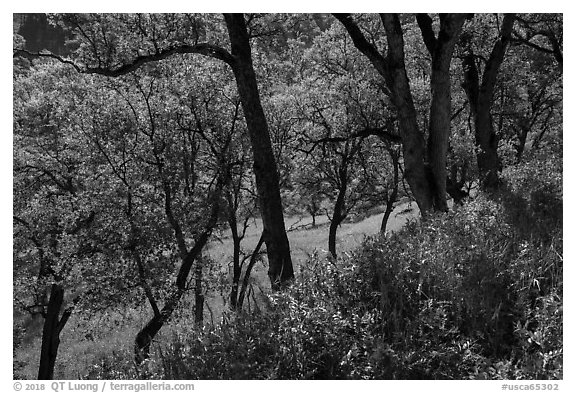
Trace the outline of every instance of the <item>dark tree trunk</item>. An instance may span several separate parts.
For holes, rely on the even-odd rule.
[[[237,235],[237,231],[233,231],[233,269],[232,286],[230,294],[230,307],[233,311],[237,309],[238,295],[239,288],[241,275],[240,252],[240,239]]]
[[[328,241],[329,251],[333,258],[337,259],[336,244],[336,237],[338,228],[346,217],[345,209],[348,178],[347,170],[346,166],[339,169],[339,189],[333,212],[329,229],[329,237]]]
[[[398,113],[399,127],[402,139],[404,162],[404,174],[423,216],[427,215],[434,208],[434,185],[425,164],[425,141],[417,122],[417,114],[410,89],[409,80],[406,72],[404,56],[404,45],[403,34],[398,14],[381,14],[381,18],[385,28],[388,43],[387,66],[383,75],[392,94],[392,100]]]
[[[463,188],[467,180],[467,165],[465,164],[461,167],[453,163],[451,170],[451,174],[447,179],[447,190],[448,194],[452,197],[455,204],[462,204],[462,200],[469,195],[467,191],[463,190]],[[458,170],[460,170],[460,179],[458,179]]]
[[[385,235],[387,223],[392,212],[394,208],[394,199],[390,198],[386,203],[386,208],[381,222],[380,233]]]
[[[56,359],[60,342],[60,333],[71,315],[72,309],[66,309],[60,318],[60,313],[64,300],[64,288],[59,284],[52,284],[50,296],[47,307],[43,329],[42,341],[38,377],[39,380],[53,380]]]
[[[430,111],[430,130],[428,142],[428,158],[434,184],[433,204],[436,210],[443,211],[447,211],[448,209],[446,198],[446,184],[447,170],[446,172],[448,142],[450,134],[450,109],[451,105],[450,94],[450,75],[448,71],[433,70],[431,79],[432,101]]]
[[[495,132],[491,112],[496,81],[499,69],[504,59],[505,52],[509,42],[516,14],[506,14],[503,19],[499,38],[493,48],[484,70],[481,83],[480,81],[479,72],[474,59],[474,54],[469,47],[468,53],[463,60],[464,76],[463,86],[469,100],[471,116],[474,120],[475,134],[475,141],[479,150],[477,157],[481,188],[485,190],[494,190],[500,185],[499,173],[501,169],[501,164],[498,154],[498,137]]]
[[[345,218],[341,216],[337,216],[335,211],[330,224],[329,231],[329,237],[328,241],[329,251],[333,258],[337,258],[336,245],[337,235],[337,231],[339,226]],[[335,209],[336,210],[336,206]]]
[[[195,307],[194,311],[195,317],[195,324],[199,327],[203,327],[204,313],[204,296],[202,287],[203,273],[203,260],[201,254],[197,259],[195,269],[195,285],[194,289],[195,297]]]
[[[155,314],[148,322],[138,333],[135,340],[135,360],[137,364],[140,364],[149,358],[151,344],[154,338],[175,310],[184,292],[185,291],[177,290],[166,302],[159,314]]]
[[[390,155],[392,159],[393,165],[393,188],[391,194],[387,198],[386,207],[381,224],[380,233],[384,234],[386,230],[387,223],[392,212],[394,208],[394,204],[396,201],[398,196],[399,178],[399,156],[394,152],[390,150]]]
[[[318,213],[320,208],[319,204],[317,200],[317,196],[316,195],[312,195],[309,203],[307,207],[307,210],[311,216],[312,220],[311,224],[313,228],[316,227],[316,217]]]
[[[423,19],[431,21],[427,16],[419,15],[418,21],[420,25],[424,39],[432,58],[431,87],[431,98],[428,149],[428,157],[432,174],[433,188],[433,204],[436,211],[448,211],[446,196],[447,160],[448,145],[450,134],[451,112],[451,87],[450,66],[454,47],[465,19],[465,15],[457,14],[450,14],[441,18],[440,30],[437,39],[427,23],[422,23]]]
[[[285,226],[279,186],[279,178],[277,166],[273,151],[266,118],[262,108],[255,73],[253,68],[249,38],[243,14],[224,14],[228,30],[231,46],[231,53],[235,60],[232,66],[241,100],[253,151],[254,159],[253,167],[258,191],[260,209],[262,217],[269,264],[268,274],[273,289],[277,290],[290,282],[294,277],[289,244]]]
[[[491,104],[487,102],[483,102],[478,105],[478,111],[475,118],[475,140],[476,144],[480,149],[477,155],[477,160],[480,176],[480,182],[482,189],[487,190],[495,189],[500,185],[499,173],[502,167],[498,152],[498,145],[499,139],[494,130],[492,118],[490,111]]]
[[[172,315],[186,290],[186,279],[193,263],[198,257],[201,251],[208,239],[208,236],[202,236],[189,253],[186,259],[183,263],[179,271],[176,287],[173,293],[169,296],[159,314],[155,314],[143,328],[138,333],[135,340],[135,360],[138,365],[149,358],[150,348],[154,338],[167,321]],[[195,311],[198,311],[198,298],[196,298],[196,306]],[[196,312],[195,317],[197,318]]]
[[[230,228],[233,244],[233,253],[232,258],[233,268],[232,285],[229,298],[231,310],[236,310],[237,306],[239,288],[242,268],[241,255],[241,243],[244,237],[245,232],[241,234],[238,229],[238,221],[237,216],[238,204],[238,200],[231,191],[227,193],[228,209],[228,224]],[[239,189],[235,189],[234,192],[239,192]],[[244,232],[246,227],[246,221],[244,225]]]

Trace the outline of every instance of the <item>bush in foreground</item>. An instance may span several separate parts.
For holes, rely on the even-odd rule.
[[[314,256],[301,270],[297,281],[286,292],[270,295],[263,312],[227,315],[221,323],[198,332],[182,331],[158,348],[156,356],[140,377],[179,379],[345,379],[562,379],[562,211],[561,178],[556,167],[544,160],[529,169],[543,172],[528,182],[532,172],[521,166],[506,174],[506,184],[501,193],[490,197],[481,195],[450,213],[419,223],[412,223],[390,237],[369,239],[353,254],[335,262]],[[99,371],[89,374],[93,378],[108,378],[108,374]]]

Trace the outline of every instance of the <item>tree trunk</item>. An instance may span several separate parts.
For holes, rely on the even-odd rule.
[[[394,14],[382,14],[381,18],[385,28],[388,45],[387,66],[383,75],[392,94],[392,99],[398,113],[399,128],[401,134],[405,169],[404,173],[411,190],[423,216],[427,215],[433,208],[433,185],[425,165],[425,143],[424,138],[418,127],[417,115],[410,88],[408,77],[406,72],[404,56],[404,43],[402,30],[398,16]]]
[[[240,259],[241,257],[241,244],[244,234],[240,235],[238,230],[237,211],[238,204],[234,202],[236,200],[230,191],[227,195],[228,205],[228,222],[231,232],[233,244],[233,253],[232,257],[233,267],[232,285],[229,298],[231,310],[236,310],[238,297],[238,294],[242,268]]]
[[[475,141],[479,150],[477,157],[481,188],[485,190],[492,190],[498,187],[500,182],[499,175],[501,164],[498,154],[498,137],[494,130],[491,112],[493,102],[494,90],[499,69],[504,59],[505,52],[509,42],[516,14],[506,14],[503,19],[499,38],[493,48],[484,70],[481,84],[478,71],[471,48],[468,49],[468,53],[463,60],[464,76],[463,86],[469,100],[471,114],[474,120],[475,132]]]
[[[353,41],[356,48],[368,58],[385,81],[390,96],[397,111],[400,133],[402,140],[404,163],[405,168],[404,173],[406,179],[423,216],[427,216],[433,206],[433,195],[425,164],[425,147],[424,138],[418,127],[416,111],[410,89],[409,82],[405,67],[403,31],[397,14],[379,14],[385,29],[388,46],[387,57],[382,56],[374,45],[369,42],[349,14],[333,14],[343,24]]]
[[[203,272],[203,259],[201,255],[197,259],[195,269],[195,285],[194,289],[195,299],[195,307],[194,311],[195,317],[195,322],[196,326],[201,328],[203,325],[204,313],[203,315],[204,303],[204,296],[202,288]]]
[[[341,217],[336,217],[336,212],[334,212],[334,217],[333,215],[332,220],[329,229],[329,237],[328,241],[329,251],[331,253],[332,257],[336,259],[337,257],[336,249],[337,231],[339,226],[343,220],[343,218]]]
[[[277,166],[273,151],[266,118],[261,104],[256,77],[253,67],[248,34],[243,14],[224,14],[228,30],[231,46],[231,53],[234,58],[233,69],[253,151],[254,161],[253,167],[256,180],[260,209],[262,217],[269,264],[268,274],[273,290],[278,290],[291,281],[294,277],[289,244],[286,232],[279,186],[279,178]]]
[[[441,30],[436,38],[432,26],[432,20],[425,14],[419,15],[417,19],[423,34],[424,41],[432,57],[432,77],[431,81],[432,97],[430,112],[430,138],[428,146],[429,165],[425,160],[426,155],[424,138],[418,127],[416,112],[405,67],[403,34],[400,20],[397,14],[379,14],[386,32],[388,48],[386,57],[382,56],[376,47],[368,41],[348,13],[333,15],[344,25],[356,46],[372,63],[377,71],[383,76],[398,114],[399,127],[402,140],[405,169],[404,174],[423,216],[426,217],[431,210],[447,211],[446,194],[446,159],[450,121],[450,81],[449,68],[455,43],[465,19],[465,15],[455,14],[445,14],[440,16]]]
[[[243,304],[246,294],[252,269],[258,259],[258,254],[262,245],[264,242],[263,234],[262,234],[252,254],[248,265],[245,272],[240,292],[238,298],[237,305],[237,309],[241,311]]]
[[[240,240],[234,233],[238,231],[233,231],[233,273],[232,282],[232,286],[230,294],[230,308],[235,311],[237,307],[239,284],[240,285],[241,270],[240,261]]]
[[[50,296],[48,303],[43,329],[42,341],[38,377],[39,380],[53,380],[56,359],[60,342],[60,333],[65,325],[72,311],[71,309],[66,309],[60,319],[60,313],[64,300],[64,288],[59,284],[52,284]]]
[[[453,198],[454,204],[462,204],[462,200],[469,195],[467,191],[463,190],[463,188],[467,180],[467,165],[466,163],[460,167],[456,164],[453,164],[451,170],[451,175],[447,179],[447,191],[449,195]],[[460,179],[458,179],[458,172],[460,169]]]
[[[212,197],[213,203],[211,209],[210,216],[204,230],[197,238],[193,247],[184,256],[175,281],[173,291],[168,297],[162,309],[159,313],[155,313],[149,321],[137,334],[134,347],[136,364],[140,364],[144,361],[149,358],[150,347],[154,338],[173,313],[187,289],[187,281],[194,262],[200,258],[203,249],[210,237],[213,229],[217,223],[220,209],[220,200],[222,192],[223,180],[219,179],[216,185],[216,189]],[[197,297],[196,302],[196,310],[198,310],[199,300]],[[201,278],[201,276],[196,275],[196,279]]]
[[[394,152],[390,151],[390,155],[392,159],[394,171],[393,172],[393,189],[391,193],[388,197],[386,203],[386,207],[381,224],[380,231],[381,234],[385,234],[387,223],[392,212],[394,208],[394,203],[396,202],[398,194],[399,178],[399,156]]]
[[[136,364],[141,364],[149,358],[150,348],[152,342],[154,338],[174,311],[182,296],[184,291],[180,290],[176,290],[166,302],[159,314],[155,314],[143,328],[138,333],[135,340],[135,358]]]
[[[347,172],[345,168],[339,170],[339,178],[340,186],[337,198],[334,207],[334,209],[329,229],[329,237],[328,241],[329,251],[334,259],[338,258],[337,257],[336,246],[336,237],[338,228],[345,218],[346,214],[344,213],[345,207],[345,201],[347,189]]]
[[[434,39],[434,42],[428,42],[430,52],[432,57],[431,88],[431,98],[428,149],[428,156],[434,184],[433,190],[434,194],[433,199],[435,210],[447,212],[448,208],[446,197],[447,157],[451,119],[451,87],[450,66],[454,48],[466,16],[459,14],[451,14],[441,18],[440,31],[436,39],[433,34],[427,39]],[[430,31],[422,29],[423,36]]]
[[[480,176],[480,184],[482,189],[487,190],[495,189],[500,185],[499,173],[502,167],[500,159],[497,151],[499,139],[494,130],[491,113],[490,112],[491,103],[485,102],[480,102],[477,111],[474,121],[476,130],[475,137],[476,145],[480,148],[477,156],[477,160]]]

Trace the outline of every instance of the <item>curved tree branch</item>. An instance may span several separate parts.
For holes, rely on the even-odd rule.
[[[145,64],[165,59],[176,54],[190,54],[194,53],[217,59],[223,61],[233,67],[235,63],[235,58],[227,51],[223,48],[218,46],[206,43],[191,45],[186,44],[170,47],[166,49],[159,50],[155,53],[139,56],[135,58],[130,62],[115,68],[81,66],[70,60],[54,54],[50,52],[38,52],[34,53],[26,50],[20,49],[14,51],[13,57],[40,58],[52,58],[62,63],[73,66],[78,72],[86,74],[97,74],[112,77],[116,77],[127,74],[136,70]]]

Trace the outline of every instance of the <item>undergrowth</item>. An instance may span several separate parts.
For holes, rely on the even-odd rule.
[[[119,377],[184,379],[562,379],[562,204],[561,169],[550,160],[536,159],[529,164],[506,171],[501,192],[489,196],[481,194],[449,213],[411,224],[390,236],[369,239],[352,254],[336,261],[314,256],[302,267],[297,280],[287,291],[270,295],[260,313],[226,314],[221,322],[198,331],[179,331],[156,348],[155,355],[145,367],[135,368],[129,360],[109,358],[108,363],[89,370],[85,377],[115,379]]]

